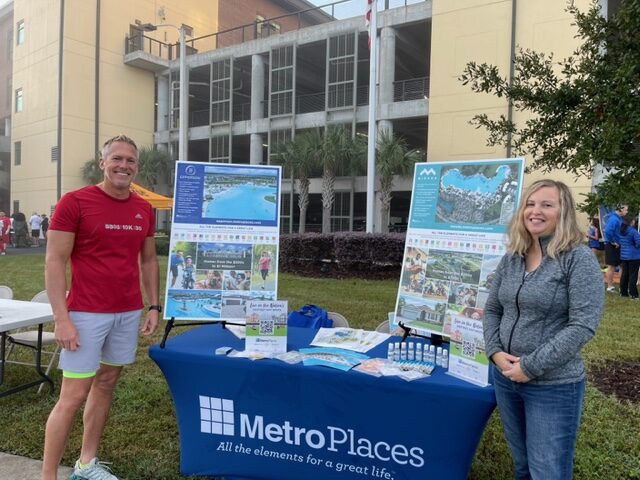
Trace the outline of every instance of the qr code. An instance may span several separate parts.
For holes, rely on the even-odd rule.
[[[476,354],[476,346],[474,342],[467,341],[463,341],[462,344],[462,355],[466,357],[473,358],[475,358]]]
[[[273,335],[274,333],[274,328],[275,324],[274,320],[266,319],[262,320],[260,320],[259,325],[259,331],[260,335]]]

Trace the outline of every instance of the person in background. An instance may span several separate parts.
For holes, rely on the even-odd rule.
[[[620,264],[620,254],[619,241],[621,218],[628,213],[628,205],[617,205],[615,211],[609,214],[605,222],[605,228],[603,233],[605,245],[605,262],[607,266],[607,271],[605,277],[607,285],[607,292],[615,292],[615,288],[613,284],[615,270]]]
[[[44,239],[44,243],[46,244],[47,238],[47,232],[49,228],[49,219],[46,214],[43,213],[41,216],[41,227],[42,235]]]
[[[620,280],[620,295],[623,297],[629,297],[633,300],[638,300],[638,289],[637,287],[638,273],[640,266],[640,234],[636,228],[636,218],[630,219],[625,217],[620,227],[620,254],[622,270]]]
[[[37,212],[33,212],[32,216],[31,216],[29,221],[31,228],[31,247],[35,247],[39,246],[39,241],[41,224],[42,220],[40,216]]]
[[[0,255],[6,255],[6,249],[10,241],[10,236],[11,222],[10,220],[3,211],[0,211]]]
[[[161,309],[159,305],[159,270],[154,238],[155,215],[149,203],[129,190],[138,169],[138,150],[134,141],[122,134],[106,141],[100,153],[99,165],[104,174],[103,182],[65,194],[60,200],[51,223],[45,261],[45,282],[54,317],[56,342],[61,348],[59,367],[62,371],[62,384],[59,398],[46,423],[42,475],[42,480],[56,480],[58,467],[77,413],[84,404],[82,447],[71,478],[75,480],[89,479],[118,480],[97,457],[100,442],[110,411],[114,392],[124,365],[134,363],[139,332],[147,336],[153,334],[157,328]],[[141,327],[140,320],[143,307],[141,282],[150,305]],[[67,265],[71,262],[71,285],[67,298]]]
[[[600,263],[602,261],[601,256],[604,249],[604,243],[601,238],[599,218],[593,217],[588,227],[586,235],[588,239],[588,245]]]
[[[580,350],[595,334],[603,311],[604,293],[600,268],[589,248],[583,244],[583,234],[577,225],[574,202],[569,189],[564,183],[548,180],[539,180],[530,185],[509,225],[507,252],[497,267],[484,310],[484,333],[486,353],[493,365],[496,398],[505,434],[514,462],[516,480],[568,480],[572,478],[573,460],[585,389],[585,368],[580,356]]]
[[[12,215],[13,223],[14,237],[14,241],[16,248],[22,248],[27,247],[28,229],[26,220],[26,216],[21,211],[17,211]]]

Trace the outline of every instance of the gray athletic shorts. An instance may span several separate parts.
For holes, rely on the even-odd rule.
[[[141,310],[120,313],[103,313],[81,312],[74,311],[69,313],[71,319],[78,331],[80,343],[80,347],[74,351],[63,349],[60,354],[59,369],[64,370],[65,376],[76,377],[89,377],[97,371],[101,363],[118,366],[134,363],[135,359],[138,340]]]

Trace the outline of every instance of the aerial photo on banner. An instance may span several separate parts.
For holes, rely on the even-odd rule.
[[[482,329],[483,312],[494,271],[505,252],[505,236],[510,219],[516,210],[520,196],[524,169],[524,159],[505,159],[462,162],[420,163],[415,166],[413,189],[402,271],[395,309],[395,321],[420,332],[445,336],[451,339],[451,368],[459,368],[462,364],[472,369],[485,362],[483,337],[476,332]],[[457,359],[466,355],[473,361],[456,364]],[[471,377],[479,372],[470,372]]]
[[[184,162],[177,162],[173,222],[171,232],[167,280],[165,292],[165,319],[186,320],[225,320],[245,321],[247,302],[251,300],[274,301],[277,297],[277,276],[279,232],[280,167]]]

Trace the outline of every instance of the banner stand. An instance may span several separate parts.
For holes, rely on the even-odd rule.
[[[228,325],[245,326],[245,323],[238,323],[230,322],[226,320],[206,321],[190,322],[186,322],[180,321],[177,325],[175,322],[175,317],[171,317],[167,322],[165,326],[165,331],[162,340],[160,344],[160,348],[164,349],[169,334],[174,326],[190,326],[205,325],[222,324],[223,330]]]
[[[431,333],[430,336],[419,334],[414,331],[412,333],[412,328],[407,326],[403,322],[399,322],[398,326],[404,331],[401,342],[404,342],[409,336],[422,338],[429,339],[431,345],[438,346],[442,345],[444,343],[450,343],[444,339],[442,335]]]

